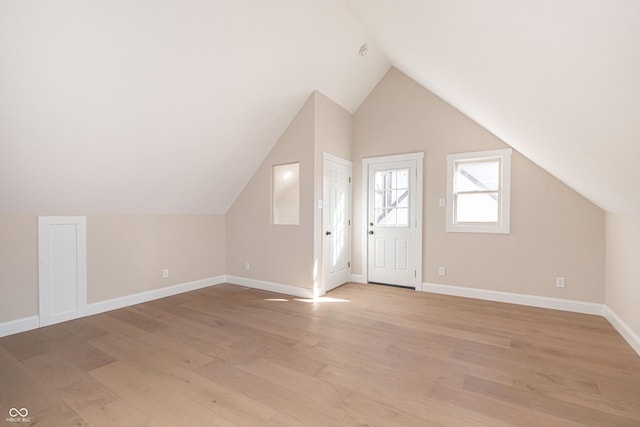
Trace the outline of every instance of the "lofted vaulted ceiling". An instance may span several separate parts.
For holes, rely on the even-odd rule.
[[[603,208],[610,211],[640,212],[637,170],[640,157],[640,4],[635,0],[277,0],[264,1],[168,0],[162,1],[0,0],[0,213],[224,213],[312,91],[317,89],[353,113],[391,64],[422,84]],[[357,51],[362,44],[369,44],[369,54],[362,58]]]
[[[236,0],[232,1],[182,0],[63,0],[49,1],[0,0],[0,212],[44,213],[224,213],[311,93],[317,89],[353,112],[389,68],[389,63],[343,0]],[[367,42],[372,48],[366,57],[358,56],[359,47]]]
[[[639,171],[640,149],[640,1],[629,0],[348,0],[349,4],[381,47],[393,65],[435,93],[598,205],[608,211],[640,213]]]

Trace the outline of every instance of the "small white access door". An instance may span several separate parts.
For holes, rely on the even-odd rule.
[[[79,317],[81,311],[86,304],[86,217],[38,217],[39,237],[39,312],[40,326],[44,326],[65,321]]]
[[[322,273],[323,287],[325,292],[350,281],[350,247],[351,205],[351,181],[352,165],[349,161],[324,153],[323,160],[323,254]]]
[[[417,158],[405,158],[410,156],[391,156],[387,159],[370,159],[368,163],[367,206],[367,282],[406,286],[418,288],[421,282],[421,178],[422,153],[418,153]]]

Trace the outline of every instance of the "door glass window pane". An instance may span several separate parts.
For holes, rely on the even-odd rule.
[[[397,188],[400,189],[408,189],[408,180],[409,170],[407,169],[399,169],[397,175]]]
[[[374,208],[377,209],[382,209],[384,206],[384,200],[386,193],[383,191],[376,191],[375,194],[375,201]]]
[[[408,207],[408,201],[409,191],[407,190],[399,190],[398,193],[398,207]]]
[[[375,222],[376,226],[399,227],[408,227],[409,220],[408,216],[409,200],[408,177],[409,171],[408,167],[401,169],[392,169],[381,171],[376,171],[375,176],[375,198],[374,202]]]
[[[396,214],[397,210],[394,208],[390,208],[386,210],[386,221],[388,226],[395,226],[397,223]]]
[[[397,225],[401,227],[408,227],[409,225],[409,220],[408,209],[406,208],[398,208],[397,211]]]
[[[396,207],[397,207],[397,190],[389,190],[388,194],[387,207],[388,207],[392,209]]]
[[[385,181],[385,172],[383,171],[377,171],[375,174],[375,189],[378,190],[383,190],[385,187],[384,183]]]

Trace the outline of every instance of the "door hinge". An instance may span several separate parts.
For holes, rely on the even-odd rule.
[[[351,177],[349,177],[349,183],[351,183]]]
[[[351,266],[350,260],[348,263],[348,268],[352,267]]]
[[[414,277],[417,277],[417,270],[414,270]]]
[[[348,225],[351,225],[351,221],[350,218],[348,221]]]

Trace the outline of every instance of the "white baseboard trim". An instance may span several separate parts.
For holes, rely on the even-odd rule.
[[[35,315],[14,320],[2,323],[0,323],[0,337],[2,337],[38,328],[39,326],[39,316]]]
[[[96,314],[150,301],[162,298],[200,289],[224,283],[227,276],[221,275],[215,277],[184,283],[147,291],[103,301],[98,302],[87,305],[83,311],[81,317]]]
[[[364,275],[360,274],[351,274],[350,276],[350,280],[351,282],[360,283],[367,283],[364,278]]]
[[[633,331],[629,325],[624,322],[616,313],[607,306],[605,306],[604,312],[604,316],[619,333],[636,352],[640,356],[640,336]]]
[[[247,287],[257,289],[304,298],[314,298],[313,289],[302,288],[289,285],[253,279],[234,276],[226,276],[226,280],[228,283]]]
[[[602,304],[571,300],[505,292],[481,289],[429,283],[422,283],[421,291],[447,295],[464,297],[529,306],[553,309],[586,314],[599,315],[604,315],[604,305]]]

